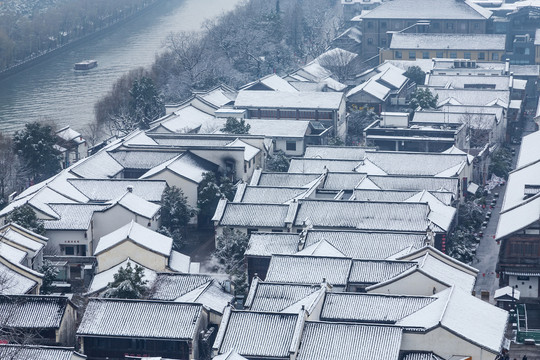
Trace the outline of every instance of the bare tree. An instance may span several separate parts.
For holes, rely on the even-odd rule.
[[[358,55],[348,51],[339,48],[335,48],[326,52],[317,58],[317,60],[321,66],[332,72],[332,74],[336,76],[338,81],[345,82],[357,74],[357,61]]]
[[[496,141],[493,136],[495,123],[491,115],[482,113],[466,112],[460,117],[460,121],[466,125],[467,137],[469,140],[469,144],[470,148],[475,149],[484,147],[486,144],[490,144]]]

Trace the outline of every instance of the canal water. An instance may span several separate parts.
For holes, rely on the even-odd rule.
[[[0,81],[0,133],[11,133],[22,128],[26,122],[52,120],[60,126],[71,125],[75,130],[83,131],[90,123],[94,122],[94,103],[109,91],[116,79],[126,72],[137,67],[151,65],[157,54],[163,51],[163,43],[168,33],[186,30],[200,30],[203,21],[232,10],[241,0],[162,0],[159,4],[135,18],[100,35],[61,53],[57,54],[34,66]],[[94,59],[98,61],[98,67],[87,71],[73,71],[74,63],[85,59]]]

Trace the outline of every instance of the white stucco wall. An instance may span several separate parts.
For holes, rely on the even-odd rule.
[[[402,338],[401,351],[431,351],[445,359],[448,359],[454,355],[470,356],[474,360],[495,360],[496,354],[480,347],[462,338],[457,336],[441,327],[438,327],[426,333],[414,333],[404,332]]]
[[[509,286],[513,287],[520,291],[520,297],[532,297],[537,298],[539,294],[538,290],[539,286],[539,277],[528,276],[529,280],[522,279],[518,281],[518,277],[510,274],[509,279]]]
[[[369,290],[368,293],[393,294],[401,294],[425,296],[430,296],[449,287],[435,280],[430,278],[419,272],[416,271],[406,276],[391,283],[387,284],[375,289]]]
[[[98,268],[98,272],[104,271],[121,263],[127,259],[128,257],[134,261],[142,265],[155,271],[161,271],[159,272],[167,271],[166,267],[168,263],[168,258],[163,255],[153,252],[136,244],[131,241],[124,241],[116,246],[98,255],[97,254]]]
[[[80,245],[87,245],[87,256],[90,256],[93,251],[92,246],[92,242],[91,231],[90,229],[86,231],[82,230],[47,230],[45,234],[49,239],[47,246],[47,252],[53,251],[59,255],[61,254],[61,245],[71,246]]]
[[[162,180],[166,181],[168,186],[170,187],[174,186],[182,190],[185,196],[187,197],[188,203],[191,207],[196,208],[197,204],[197,194],[198,184],[194,182],[180,176],[179,175],[168,170],[165,170],[153,176],[148,178],[152,180]]]
[[[275,138],[275,146],[274,151],[283,151],[286,155],[291,156],[301,156],[303,155],[305,150],[304,140],[302,137],[301,139],[297,138]],[[297,143],[296,144],[296,149],[295,151],[286,149],[286,145],[288,141]]]

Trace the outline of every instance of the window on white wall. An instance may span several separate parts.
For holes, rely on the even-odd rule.
[[[296,142],[294,141],[287,141],[286,144],[286,150],[289,151],[296,151]]]

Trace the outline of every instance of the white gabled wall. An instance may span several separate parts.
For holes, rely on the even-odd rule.
[[[448,288],[448,286],[437,281],[417,271],[415,271],[410,274],[393,282],[384,285],[367,291],[369,293],[392,294],[401,294],[425,296],[432,296],[432,295]]]
[[[168,258],[161,254],[156,253],[139,246],[131,241],[127,240],[101,253],[96,256],[98,264],[98,273],[111,268],[123,262],[128,258],[141,265],[157,272],[162,272],[167,271]]]

